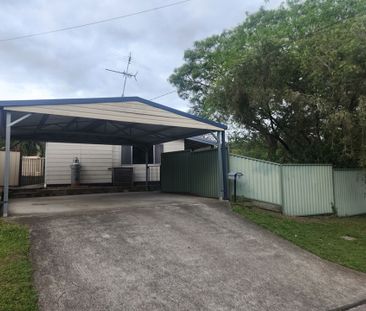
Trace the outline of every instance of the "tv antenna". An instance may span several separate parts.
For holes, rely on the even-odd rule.
[[[132,57],[131,52],[128,57],[128,59],[126,69],[125,71],[120,71],[109,69],[106,68],[105,70],[123,75],[124,76],[124,80],[122,93],[121,97],[124,97],[127,81],[127,79],[134,78],[137,82],[137,76],[138,72],[137,72],[134,74],[130,73],[129,71],[129,67],[131,63],[132,59]]]

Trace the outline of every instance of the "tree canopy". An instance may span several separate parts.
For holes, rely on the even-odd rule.
[[[34,141],[30,140],[24,141],[23,139],[22,141],[16,140],[12,140],[11,145],[11,150],[14,151],[18,151],[20,152],[22,156],[39,156],[44,157],[45,155],[45,143],[43,142]],[[5,148],[5,142],[2,138],[0,141],[0,150],[4,150]]]
[[[332,163],[337,166],[344,167],[366,166],[366,0],[289,0],[277,9],[271,10],[262,9],[251,15],[247,15],[243,23],[233,29],[194,43],[193,48],[184,52],[184,64],[175,70],[170,79],[181,97],[190,101],[194,113],[210,118],[231,123],[239,130],[244,145],[255,150],[266,150],[265,158],[285,162],[303,162]],[[235,138],[236,147],[240,138]]]

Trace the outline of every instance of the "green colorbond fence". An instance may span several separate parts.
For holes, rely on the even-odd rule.
[[[265,202],[280,205],[284,214],[296,216],[316,215],[333,213],[333,206],[336,211],[338,216],[348,216],[366,213],[366,171],[360,170],[339,170],[333,169],[331,165],[303,164],[291,164],[283,165],[242,156],[230,155],[229,160],[229,170],[242,172],[244,175],[238,180],[237,187],[237,195],[251,199]]]
[[[355,215],[359,214],[366,213],[366,170],[345,170],[335,169],[333,175],[334,173],[334,188],[335,204],[338,216],[346,216]]]
[[[190,152],[183,151],[181,152],[177,152],[163,153],[161,156],[161,165],[160,174],[161,188],[163,192],[173,192],[190,193],[190,181],[189,183],[190,176],[188,167],[189,165]]]
[[[282,195],[283,199],[282,208],[283,213],[288,215],[301,216],[323,214],[329,214],[333,212],[332,206],[334,205],[333,190],[332,169],[332,165],[299,165],[282,165],[282,182],[283,186]]]
[[[238,171],[244,174],[237,182],[237,195],[240,196],[281,206],[283,214],[298,216],[329,214],[336,210],[338,216],[348,216],[366,213],[366,170],[343,170],[333,169],[331,165],[295,164],[288,164],[284,165],[237,155],[229,155],[229,171]],[[161,173],[161,186],[163,192],[187,193],[214,198],[218,198],[218,158],[217,149],[193,152],[185,151],[166,153],[162,154]],[[230,191],[234,191],[230,180]]]
[[[273,162],[265,161],[237,155],[230,155],[229,160],[229,171],[241,172],[245,174],[237,181],[237,195],[252,199],[274,204],[280,205],[282,204],[281,197],[281,171],[280,173],[281,165]],[[233,192],[232,180],[230,183],[230,188]]]
[[[212,150],[198,151],[193,152],[189,151],[184,151],[165,153],[162,154],[161,163],[161,188],[163,192],[186,193],[209,197],[218,198],[218,154],[216,149]]]

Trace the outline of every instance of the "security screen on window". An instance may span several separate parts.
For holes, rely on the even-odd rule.
[[[122,165],[131,164],[145,164],[145,149],[140,147],[134,146],[123,145],[122,148]],[[163,151],[163,146],[161,143],[160,145],[156,145],[148,149],[149,164],[160,164],[161,160],[161,154]]]

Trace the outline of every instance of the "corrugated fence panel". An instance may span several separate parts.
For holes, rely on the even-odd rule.
[[[334,184],[335,204],[338,216],[347,216],[361,214],[366,213],[366,170],[334,170]]]
[[[196,151],[194,152],[186,151],[163,153],[161,161],[161,189],[165,192],[190,193],[207,197],[218,197],[217,166],[217,150],[208,150],[206,151]]]
[[[281,165],[276,163],[254,159],[252,158],[234,155],[230,155],[229,160],[229,170],[232,172],[239,172],[244,173],[242,177],[237,180],[237,195],[252,199],[270,203],[280,205],[281,203],[281,177],[280,173],[281,169]]]
[[[303,215],[301,216],[310,215],[333,213],[332,206],[334,204],[333,195],[333,190],[332,165],[282,165],[283,185],[283,212],[288,215]]]
[[[200,195],[206,197],[218,197],[218,161],[217,154],[216,150],[206,150],[208,151],[192,152],[190,155],[189,168],[191,177],[190,180],[190,193]]]
[[[188,164],[189,152],[184,151],[178,152],[162,153],[161,158],[161,169],[160,173],[161,187],[162,191],[167,192],[175,192],[190,193],[189,185]]]
[[[229,170],[243,173],[242,177],[238,179],[237,188],[237,195],[256,200],[281,205],[284,214],[296,216],[316,215],[333,213],[333,206],[335,206],[339,217],[366,213],[366,171],[358,170],[333,170],[332,165],[322,165],[312,164],[308,165],[294,164],[283,165],[279,164],[236,155],[229,155]],[[173,192],[190,193],[208,197],[218,197],[218,191],[217,150],[212,150],[196,152],[182,151],[162,154],[161,175],[161,183],[162,191]]]

